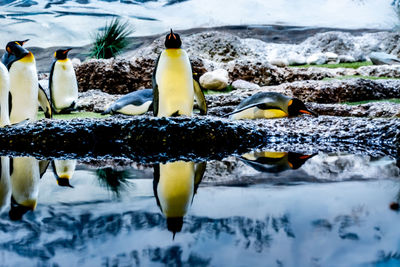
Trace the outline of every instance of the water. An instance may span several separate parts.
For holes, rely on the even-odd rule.
[[[400,263],[399,252],[400,230],[398,226],[399,212],[393,209],[400,199],[399,164],[391,157],[375,158],[359,155],[318,153],[314,155],[268,152],[244,155],[240,158],[229,157],[221,161],[211,161],[206,163],[176,162],[142,165],[131,162],[115,161],[114,167],[110,167],[110,162],[87,163],[80,161],[58,162],[58,175],[59,181],[69,171],[74,171],[69,180],[70,186],[60,186],[53,168],[49,167],[40,180],[29,179],[25,175],[24,193],[18,194],[11,182],[6,183],[6,158],[2,157],[2,176],[0,190],[3,201],[0,217],[0,260],[4,265],[87,266],[160,266],[167,265],[181,266],[367,266],[379,263],[393,266]],[[28,193],[37,201],[36,210],[22,212],[20,220],[10,220],[10,195],[19,200]],[[18,163],[21,159],[14,159],[12,182],[22,169]],[[22,160],[32,162],[36,161],[31,158]],[[262,164],[264,172],[259,171]],[[32,170],[38,167],[33,164]]]
[[[142,36],[162,33],[167,31],[171,28],[178,30],[200,27],[207,27],[229,25],[249,25],[272,24],[319,27],[358,28],[367,28],[390,29],[398,24],[397,16],[392,4],[393,0],[300,0],[240,0],[232,1],[222,0],[218,1],[210,0],[156,0],[150,1],[120,0],[63,0],[59,1],[43,0],[9,0],[0,2],[0,24],[2,31],[0,38],[0,47],[4,47],[8,41],[30,38],[29,46],[49,47],[54,46],[78,46],[90,44],[92,34],[104,26],[105,22],[115,17],[119,17],[130,22],[135,29],[134,36]]]

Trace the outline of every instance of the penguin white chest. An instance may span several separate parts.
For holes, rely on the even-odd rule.
[[[0,63],[0,127],[2,127],[9,124],[9,104],[8,106],[9,89],[10,83],[9,78],[9,74],[7,69],[4,65]]]
[[[9,71],[10,79],[10,91],[12,99],[11,104],[10,123],[17,123],[27,119],[36,120],[38,109],[38,80],[35,60],[31,53],[22,59],[13,63]]]
[[[158,102],[158,117],[166,117],[178,112],[179,115],[186,115],[190,116],[192,114],[194,97],[193,76],[189,59],[187,53],[182,49],[166,49],[161,54],[158,62],[156,74],[156,82],[158,86],[158,91],[159,97]]]
[[[51,85],[51,92],[53,104],[57,111],[67,108],[71,106],[73,102],[77,103],[78,95],[78,87],[75,72],[72,65],[71,60],[67,59],[65,60],[59,60],[55,63],[53,73]]]

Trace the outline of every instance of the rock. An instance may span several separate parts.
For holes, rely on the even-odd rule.
[[[350,55],[339,55],[338,58],[339,59],[339,63],[352,63],[356,61],[354,57]]]
[[[368,76],[381,77],[400,78],[400,65],[378,65],[376,66],[363,66],[358,68],[357,71],[359,75]]]
[[[284,85],[287,89],[291,90],[294,96],[306,102],[329,103],[352,102],[368,100],[372,100],[396,98],[400,95],[400,80],[377,80],[355,79],[351,79],[347,80],[317,81],[309,81],[289,83]]]
[[[81,63],[81,60],[78,58],[72,58],[71,61],[75,69],[78,65],[82,64]]]
[[[338,55],[336,53],[330,52],[325,52],[326,60],[328,64],[335,64],[339,63]]]
[[[236,89],[245,90],[255,90],[260,89],[260,86],[256,84],[242,80],[237,80],[232,83],[232,87]]]
[[[326,55],[323,53],[316,53],[314,54],[313,54],[307,58],[307,64],[316,65],[314,64],[318,65],[325,64],[327,60]]]
[[[218,69],[211,72],[207,72],[201,76],[199,80],[202,87],[208,90],[221,90],[227,87],[229,78],[228,73],[226,70],[222,69]]]
[[[105,108],[115,101],[119,99],[122,95],[118,95],[105,93],[98,89],[93,89],[80,93],[79,94],[77,105],[77,109],[92,112],[96,112],[100,113],[104,111]]]
[[[369,56],[370,59],[374,65],[382,65],[386,64],[390,65],[395,64],[400,64],[400,59],[393,55],[383,52],[372,52]]]
[[[309,103],[308,105],[312,110],[316,112],[320,115],[338,116],[349,117],[368,117],[372,118],[383,117],[400,117],[400,104],[388,102],[371,102],[366,104],[356,105],[334,104],[327,104]]]
[[[287,60],[283,58],[275,58],[270,60],[269,59],[269,63],[275,66],[280,67],[285,67],[289,65],[289,64],[288,60]]]
[[[290,53],[288,56],[288,65],[294,66],[301,65],[305,65],[307,62],[306,57],[297,53]]]

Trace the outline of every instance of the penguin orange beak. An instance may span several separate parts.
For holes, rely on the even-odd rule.
[[[25,39],[27,40],[23,40],[21,45],[23,45],[31,39]]]
[[[69,51],[73,49],[74,48],[69,48],[65,50],[64,49],[63,54],[67,54]]]
[[[171,37],[174,37],[172,38],[176,40],[176,37],[172,30],[173,29],[170,29],[170,33],[168,37],[168,39],[171,39]]]
[[[306,110],[299,110],[300,113],[302,113],[315,116],[316,117],[318,117],[318,114],[312,111]]]

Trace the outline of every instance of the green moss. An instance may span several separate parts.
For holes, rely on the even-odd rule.
[[[335,64],[327,64],[315,65],[305,64],[307,65],[289,66],[290,67],[297,67],[302,68],[315,67],[334,68],[351,68],[356,69],[362,66],[367,66],[372,65],[372,62],[368,61],[364,61],[364,62],[343,63]]]
[[[369,76],[353,75],[349,75],[345,76],[341,76],[333,78],[324,78],[323,81],[338,80],[342,80],[353,79],[360,78],[373,80],[386,79],[398,79],[400,78],[384,77],[386,76],[382,77]]]
[[[360,105],[368,103],[377,102],[385,102],[396,103],[400,104],[400,98],[392,98],[394,99],[390,99],[374,100],[369,100],[354,102],[343,102],[342,104],[350,105],[354,106],[352,105]]]
[[[109,116],[110,115],[101,115],[100,113],[90,112],[73,112],[69,114],[53,114],[53,119],[64,119],[66,120],[76,118],[105,118]],[[41,110],[38,114],[38,119],[42,119],[45,118],[44,114]]]

